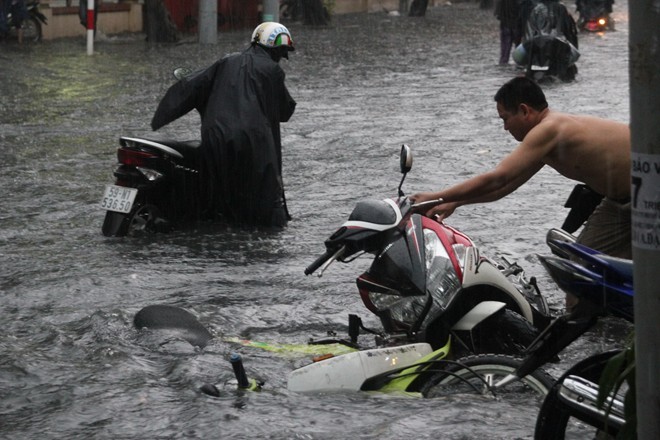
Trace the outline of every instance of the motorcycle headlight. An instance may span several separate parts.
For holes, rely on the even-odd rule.
[[[427,290],[434,299],[434,306],[445,307],[453,297],[460,290],[460,282],[457,274],[447,252],[442,243],[435,233],[429,230],[424,230],[427,277]],[[463,260],[462,256],[465,252],[464,246],[458,245],[453,248],[462,265]]]
[[[387,311],[390,319],[397,323],[402,324],[406,328],[410,328],[418,321],[424,310],[427,299],[427,296],[401,296],[398,292],[393,294],[369,291],[368,296],[369,300],[376,310],[381,313]]]

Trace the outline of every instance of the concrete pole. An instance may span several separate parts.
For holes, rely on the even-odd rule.
[[[217,0],[200,0],[199,5],[199,44],[216,44],[218,39],[217,20]]]
[[[660,5],[657,0],[629,0],[629,63],[631,112],[632,168],[632,237],[634,268],[635,310],[636,402],[638,440],[660,440],[660,130]]]
[[[279,0],[263,0],[263,12],[262,16],[265,23],[270,21],[275,22],[279,22]]]

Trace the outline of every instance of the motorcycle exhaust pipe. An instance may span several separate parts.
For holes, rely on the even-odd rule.
[[[563,403],[579,412],[585,413],[598,418],[605,424],[619,430],[625,422],[624,415],[624,396],[618,395],[611,395],[606,398],[602,408],[598,408],[597,401],[599,389],[598,385],[579,376],[570,375],[563,380],[559,392],[559,397]]]

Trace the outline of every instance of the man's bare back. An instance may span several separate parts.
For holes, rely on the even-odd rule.
[[[442,199],[444,202],[422,213],[441,222],[453,213],[458,207],[469,204],[491,202],[511,194],[546,165],[550,166],[564,176],[585,184],[605,197],[589,216],[576,239],[578,243],[619,258],[631,258],[631,204],[629,200],[631,187],[631,143],[629,126],[623,123],[587,116],[581,116],[551,111],[544,94],[539,85],[526,77],[516,77],[503,85],[494,97],[503,126],[520,144],[492,169],[450,187],[437,191],[413,194],[410,198],[413,203]],[[573,303],[567,300],[567,307]]]
[[[441,220],[452,214],[457,207],[469,204],[495,201],[513,192],[537,173],[544,165],[548,165],[564,176],[587,185],[597,192],[614,200],[626,199],[630,196],[631,152],[629,126],[622,123],[589,116],[581,116],[551,111],[540,88],[531,81],[524,78],[516,78],[499,89],[507,93],[495,97],[498,115],[503,122],[503,128],[521,143],[494,168],[451,187],[438,191],[414,194],[411,198],[415,203],[435,199],[444,199],[444,203],[427,211],[425,215],[434,216]]]
[[[550,166],[566,177],[583,182],[599,193],[613,199],[622,199],[628,197],[630,192],[630,129],[627,124],[588,116],[584,116],[548,111],[539,124],[531,130],[528,136],[539,133],[554,138],[554,146],[543,159],[544,163]]]

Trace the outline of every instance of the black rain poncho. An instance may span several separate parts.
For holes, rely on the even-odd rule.
[[[208,216],[214,218],[219,215],[225,220],[234,224],[276,226],[284,226],[290,218],[285,202],[282,178],[282,163],[280,122],[287,122],[294,112],[296,103],[290,95],[284,83],[285,73],[264,48],[253,45],[243,52],[226,56],[207,68],[192,74],[173,85],[160,102],[151,123],[152,129],[156,130],[196,108],[201,117],[200,175],[202,203]]]

